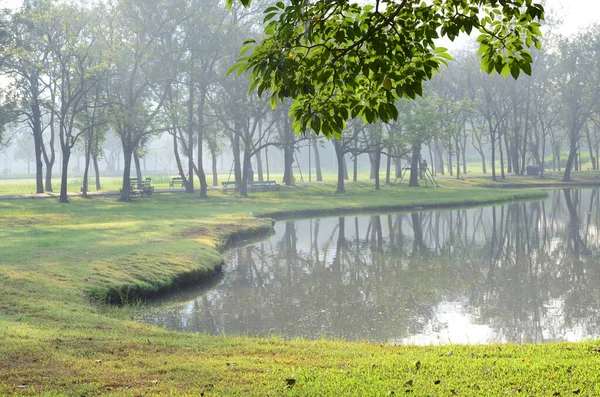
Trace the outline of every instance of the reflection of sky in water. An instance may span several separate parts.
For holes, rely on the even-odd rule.
[[[476,209],[307,220],[276,222],[274,235],[264,242],[232,250],[227,254],[225,272],[219,284],[182,292],[177,304],[158,302],[155,308],[142,315],[145,320],[167,328],[220,334],[267,335],[338,338],[407,344],[487,343],[494,342],[541,342],[555,340],[577,340],[600,336],[599,268],[600,246],[597,230],[600,223],[598,190],[571,191],[569,197],[562,191],[554,191],[546,202],[522,203]]]

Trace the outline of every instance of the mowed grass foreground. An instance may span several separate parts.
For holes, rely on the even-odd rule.
[[[272,222],[265,217],[312,213],[317,210],[329,213],[431,205],[485,202],[540,197],[543,192],[468,188],[457,182],[454,186],[434,189],[385,188],[377,193],[369,184],[353,184],[346,195],[335,195],[331,185],[302,186],[273,193],[257,193],[246,199],[213,191],[207,200],[183,193],[166,193],[128,203],[117,202],[114,197],[72,200],[70,204],[59,204],[53,199],[0,200],[0,394],[51,395],[300,395],[319,396],[412,394],[432,396],[473,395],[599,395],[600,350],[595,342],[534,345],[407,347],[343,341],[314,341],[205,335],[173,332],[131,321],[131,308],[106,305],[106,300],[126,300],[167,289],[177,284],[207,277],[222,265],[221,252],[232,239],[270,232]]]

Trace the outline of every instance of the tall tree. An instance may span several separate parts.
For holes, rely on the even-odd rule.
[[[59,200],[64,203],[68,202],[67,190],[69,163],[73,149],[79,138],[87,130],[78,125],[81,116],[88,105],[86,101],[89,92],[98,84],[104,70],[100,57],[94,54],[94,47],[99,39],[99,33],[98,24],[94,22],[99,10],[88,10],[72,5],[56,5],[45,14],[41,24],[45,27],[42,39],[47,44],[49,65],[47,69],[48,83],[52,88],[52,92],[56,97],[55,107],[51,111],[58,127],[61,154],[61,183]]]
[[[560,57],[557,67],[557,74],[555,78],[555,83],[561,100],[563,104],[562,120],[568,137],[569,145],[569,153],[563,175],[563,181],[570,181],[584,127],[594,113],[598,111],[598,104],[600,100],[600,26],[595,26],[569,39],[563,39],[558,46]]]
[[[39,22],[51,7],[51,2],[44,0],[29,0],[16,12],[12,14],[3,14],[3,28],[4,41],[7,46],[3,52],[3,71],[10,80],[10,90],[18,92],[21,99],[18,109],[20,121],[25,122],[30,129],[33,139],[35,157],[36,193],[44,193],[43,174],[43,155],[42,151],[43,141],[42,135],[46,126],[44,122],[44,109],[43,104],[45,96],[44,91],[45,68],[48,50],[41,38],[43,34]]]
[[[108,50],[106,54],[111,72],[108,76],[108,100],[111,105],[110,114],[110,124],[121,141],[124,158],[123,177],[120,201],[130,201],[130,178],[133,155],[143,138],[165,128],[155,125],[156,117],[163,105],[174,77],[174,69],[171,43],[177,24],[172,15],[172,4],[158,0],[123,0],[109,7],[111,25],[107,27],[107,44]]]

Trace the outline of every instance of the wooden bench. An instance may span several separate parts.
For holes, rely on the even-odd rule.
[[[226,194],[230,192],[234,192],[234,193],[239,191],[239,188],[236,182],[222,182],[222,192]]]
[[[252,192],[260,192],[275,191],[279,191],[281,186],[275,181],[265,181],[261,182],[251,182],[249,185],[249,190]]]
[[[154,186],[151,185],[151,178],[147,178],[141,182],[138,178],[130,178],[129,198],[140,197],[151,197],[154,191]],[[119,190],[122,192],[122,189]]]
[[[169,183],[169,187],[174,189],[175,185],[179,185],[179,187],[183,188],[184,186],[183,178],[181,177],[173,177]]]

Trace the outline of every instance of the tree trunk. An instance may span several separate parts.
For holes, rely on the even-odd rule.
[[[346,157],[344,154],[343,159],[343,166],[344,178],[345,180],[349,180],[348,170],[346,161]]]
[[[338,168],[337,189],[335,194],[341,194],[346,192],[344,184],[344,178],[345,162],[343,149],[342,142],[334,138],[332,141],[335,150]]]
[[[459,179],[460,179],[460,155],[459,140],[458,142],[459,137],[456,137],[455,139],[456,153],[456,167],[457,165],[456,178]]]
[[[411,167],[409,187],[419,187],[418,179],[419,175],[420,162],[420,158],[421,144],[413,144],[412,148]]]
[[[594,154],[593,146],[588,125],[586,124],[584,128],[585,128],[586,139],[587,139],[590,158],[592,165],[592,169],[594,170],[598,169],[596,167],[596,160]]]
[[[449,146],[448,153],[448,172],[450,176],[453,176],[453,169],[452,156],[452,152],[451,147],[452,149],[452,143],[449,137],[449,143],[448,148]]]
[[[218,181],[217,162],[216,145],[213,145],[212,140],[208,142],[209,148],[209,149],[211,156],[212,181],[212,185],[214,186],[218,186]]]
[[[61,184],[59,201],[62,203],[69,203],[67,191],[68,175],[68,166],[71,153],[70,148],[67,146],[62,145],[62,159]]]
[[[124,164],[122,185],[121,189],[121,193],[119,201],[126,202],[130,201],[130,182],[131,166],[133,154],[134,149],[128,145],[123,145]]]
[[[496,159],[495,155],[496,150],[495,145],[496,147],[496,138],[495,133],[491,133],[490,135],[491,147],[491,161],[492,175],[492,179],[493,181],[497,181],[496,170]],[[491,122],[489,122],[490,126],[491,129]]]
[[[178,172],[183,182],[184,187],[186,188],[186,192],[188,192],[187,186],[188,184],[188,179],[185,174],[185,173],[179,152],[178,146],[177,128],[173,128],[173,151]]]
[[[203,164],[203,129],[204,128],[200,127],[198,132],[197,153],[197,160],[196,175],[198,176],[200,183],[200,191],[199,198],[207,198],[207,187],[206,175],[204,171]],[[193,171],[190,175],[190,181],[193,187]]]
[[[264,182],[263,170],[262,163],[262,159],[261,154],[262,150],[260,150],[255,154],[257,170],[258,177],[258,181],[260,182]]]
[[[318,145],[317,139],[316,136],[313,142],[314,156],[315,160],[316,178],[317,181],[320,182],[323,180],[322,177],[322,172],[321,167],[319,150]]]
[[[239,186],[242,181],[242,166],[240,156],[240,135],[236,132],[233,138],[232,146],[234,162],[234,175],[235,181]],[[239,131],[240,126],[236,121],[236,131]]]
[[[355,155],[353,158],[353,182],[357,182],[358,168],[358,155]],[[371,161],[370,174],[372,177],[369,179],[373,179],[374,177],[374,165]]]
[[[380,191],[380,175],[381,155],[380,140],[378,139],[374,154],[375,157],[374,162],[375,189]]]
[[[187,116],[186,126],[187,140],[187,145],[185,146],[186,152],[185,154],[188,160],[186,173],[188,177],[187,182],[183,184],[187,193],[194,193],[195,189],[194,184],[194,140],[195,136],[194,125],[194,96],[196,89],[193,78],[195,73],[189,73],[188,87]],[[190,70],[193,70],[195,58],[192,51],[190,58]],[[199,120],[198,127],[198,133],[203,128],[202,124]],[[201,168],[200,164],[197,168]],[[199,116],[201,112],[199,109]]]
[[[94,167],[95,175],[96,190],[99,191],[101,190],[100,176],[98,162],[97,153],[94,153],[93,157],[92,158]]]
[[[43,159],[46,167],[45,186],[45,190],[48,192],[53,192],[52,181],[52,172],[54,163],[56,158],[54,145],[55,143],[55,132],[54,127],[53,116],[52,114],[50,122],[50,132],[49,149],[50,155],[48,155],[48,150],[46,150],[46,146],[43,142],[43,137],[42,140],[42,149]]]
[[[499,138],[499,147],[500,163],[501,179],[505,180],[504,163],[504,157],[502,141],[502,135],[500,135]]]
[[[391,182],[391,159],[390,152],[391,152],[388,147],[388,154],[386,157],[386,175],[385,182],[386,184],[390,184]]]
[[[467,174],[467,170],[466,151],[467,140],[466,131],[465,134],[463,137],[462,145],[461,149],[463,170],[463,175],[465,175]]]
[[[42,134],[42,116],[39,98],[40,97],[38,75],[39,77],[39,72],[35,70],[29,78],[30,84],[32,101],[31,102],[31,122],[34,144],[36,172],[36,193],[44,193],[43,178],[42,145],[43,145]]]
[[[568,158],[565,167],[562,181],[567,182],[571,181],[571,171],[577,155],[577,141],[572,139],[570,141],[570,149]]]
[[[245,146],[243,157],[243,163],[242,178],[240,186],[240,195],[244,197],[248,197],[248,183],[250,182],[249,177],[249,171],[251,168],[251,156],[249,144],[247,143]]]
[[[207,198],[208,183],[207,185],[206,175],[204,171],[203,160],[204,152],[203,154],[204,131],[205,128],[204,123],[204,111],[206,100],[206,95],[207,87],[204,83],[200,92],[198,107],[197,111],[198,121],[197,150],[197,166],[196,171],[200,184],[200,198]],[[193,172],[190,170],[190,179],[193,179]],[[193,161],[191,165],[193,166]]]
[[[137,150],[134,150],[133,153],[133,157],[135,165],[136,171],[136,176],[141,183],[142,180],[142,174],[141,170],[140,163],[139,155]]]
[[[88,178],[91,159],[91,153],[92,137],[89,136],[89,130],[88,130],[84,140],[85,150],[85,154],[84,158],[85,158],[84,166],[83,181],[81,189],[82,197],[88,198],[88,191],[89,183]]]
[[[375,163],[377,160],[376,158],[377,156],[375,152],[372,152],[368,154],[370,163],[370,174],[369,179],[375,179],[376,166]],[[357,154],[355,157],[355,163],[357,163]],[[356,144],[357,142],[359,140],[356,140]],[[354,181],[356,182],[356,178]],[[354,167],[357,168],[357,166]]]
[[[293,159],[294,147],[286,143],[283,148],[284,156],[284,173],[282,182],[286,185],[290,186],[294,184],[293,169],[293,165],[294,157]]]

